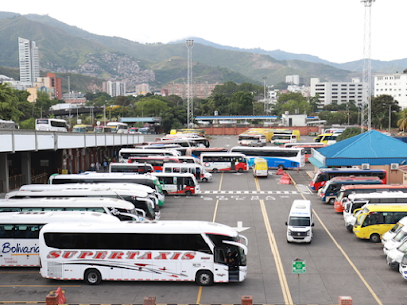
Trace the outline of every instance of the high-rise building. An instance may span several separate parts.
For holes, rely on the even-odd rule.
[[[118,82],[106,81],[108,82],[103,82],[103,91],[113,97],[118,96],[125,96],[126,94],[126,83],[124,82]]]
[[[19,51],[19,56],[20,78],[20,82],[30,82],[32,83],[36,81],[36,78],[40,76],[38,47],[36,47],[36,43],[33,41],[18,37]]]
[[[407,108],[407,69],[401,73],[397,72],[393,74],[384,74],[378,75],[374,77],[374,90],[373,94],[376,98],[381,95],[388,95],[393,96],[394,100],[398,102],[400,107],[404,109]]]
[[[320,78],[311,78],[311,91],[310,96],[315,97],[318,93],[321,106],[325,106],[331,104],[337,104],[337,105],[345,103],[353,102],[357,105],[361,104],[363,100],[363,92],[364,86],[359,78],[353,78],[351,82],[320,82]]]

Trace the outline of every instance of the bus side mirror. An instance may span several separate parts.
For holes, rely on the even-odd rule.
[[[314,223],[312,223],[311,226],[314,227]]]
[[[286,227],[288,224],[286,221],[285,223]]]

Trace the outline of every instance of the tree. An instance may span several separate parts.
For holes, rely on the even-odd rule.
[[[397,124],[398,128],[404,132],[407,128],[407,108],[406,108],[399,114],[400,118],[397,122]]]
[[[359,128],[353,127],[355,128],[346,128],[337,138],[337,140],[338,142],[349,138],[360,134],[361,133],[361,129]]]
[[[19,100],[18,96],[16,93],[17,90],[13,89],[8,83],[3,83],[5,84],[0,84],[0,118],[6,120],[12,120],[15,122],[19,122],[20,118],[23,114],[18,108],[17,109]]]
[[[372,98],[371,105],[371,115],[372,125],[375,128],[383,129],[389,125],[389,114],[391,122],[396,122],[396,114],[392,112],[399,112],[400,108],[397,101],[394,101],[393,97],[389,95],[382,95],[377,97]]]

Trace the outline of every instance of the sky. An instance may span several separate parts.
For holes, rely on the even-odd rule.
[[[117,0],[113,1],[75,0],[63,1],[33,0],[3,1],[0,6],[0,10],[14,13],[47,15],[60,21],[95,34],[120,37],[143,43],[168,42],[181,40],[191,37],[198,37],[222,45],[243,48],[259,48],[270,51],[279,49],[286,52],[313,55],[335,63],[344,63],[364,58],[365,4],[360,0],[207,0]],[[371,59],[386,61],[407,58],[404,33],[407,8],[407,0],[373,0],[371,8]]]

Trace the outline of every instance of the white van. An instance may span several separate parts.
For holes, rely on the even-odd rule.
[[[312,210],[311,201],[307,200],[294,200],[288,218],[288,222],[286,222],[287,228],[287,242],[306,243],[311,243],[313,235],[312,228],[314,226],[312,214]]]
[[[407,238],[407,228],[405,227],[403,227],[393,238],[389,240],[384,244],[383,251],[386,256],[388,252],[394,249],[399,247]]]
[[[397,233],[399,233],[402,228],[407,225],[407,216],[405,217],[404,217],[396,223],[392,229],[387,232],[382,236],[382,240],[381,240],[383,245],[388,241],[392,239]]]
[[[206,171],[200,164],[192,163],[164,163],[163,168],[163,172],[166,173],[190,173],[194,175],[198,181],[209,182],[207,181],[212,180],[212,174]]]

